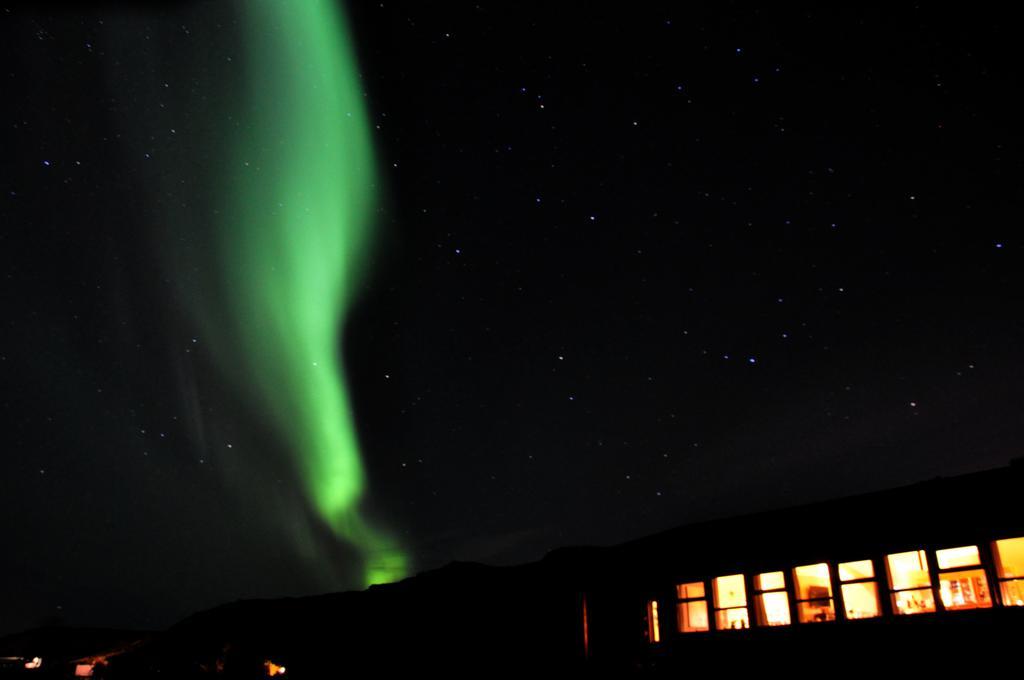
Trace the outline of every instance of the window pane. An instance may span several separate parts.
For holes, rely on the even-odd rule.
[[[761,594],[756,597],[759,605],[758,614],[758,621],[760,625],[771,626],[790,625],[791,623],[788,595],[785,591]]]
[[[714,579],[713,584],[715,608],[719,609],[738,606],[745,607],[746,601],[744,578],[743,574],[734,574],[736,575],[725,576]]]
[[[980,560],[977,546],[965,546],[963,547],[953,548],[936,551],[937,564],[939,569],[944,569],[969,566],[975,566],[980,564]]]
[[[1012,580],[1001,583],[1002,597],[1004,606],[1024,606],[1024,580]]]
[[[660,642],[660,627],[658,613],[658,603],[655,601],[649,601],[647,607],[648,638],[651,643]]]
[[[914,590],[906,590],[893,594],[893,604],[894,612],[899,615],[906,615],[923,613],[935,611],[933,594],[931,588],[923,588]]]
[[[853,619],[872,618],[880,615],[880,611],[876,583],[872,582],[862,582],[864,583],[845,584],[841,586],[844,607],[847,619]]]
[[[874,577],[873,561],[869,560],[863,560],[854,562],[840,563],[837,567],[840,581],[847,581],[870,578]]]
[[[720,630],[726,630],[745,629],[749,627],[748,612],[745,606],[737,608],[725,609],[716,612],[716,628]]]
[[[691,583],[681,584],[677,585],[677,597],[680,599],[705,598],[704,582],[693,582]]]
[[[986,577],[984,571],[980,569],[941,573],[939,577],[940,591],[940,597],[945,608],[954,610],[961,609],[987,608],[992,606]]]
[[[708,611],[706,601],[692,601],[678,604],[678,630],[684,633],[705,631],[709,630]]]
[[[785,588],[785,581],[783,572],[778,571],[759,574],[755,578],[755,589],[760,591],[775,590],[780,590]]]
[[[907,588],[930,586],[930,578],[925,554],[923,550],[887,555],[887,560],[891,590],[899,590]]]
[[[832,596],[828,565],[824,563],[813,564],[794,568],[794,576],[797,600],[824,599],[830,599]]]
[[[831,621],[835,619],[834,607],[831,599],[825,600],[814,600],[798,603],[798,609],[799,621],[802,623],[807,623]]]
[[[997,571],[1000,578],[1012,578],[1024,576],[1024,537],[995,541],[993,545],[994,549]]]

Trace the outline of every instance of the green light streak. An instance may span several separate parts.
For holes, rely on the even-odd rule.
[[[298,473],[313,508],[337,537],[357,547],[365,558],[365,583],[391,581],[405,576],[406,556],[393,541],[365,521],[358,506],[367,485],[340,356],[340,331],[363,274],[371,241],[376,179],[371,138],[351,43],[338,8],[328,0],[248,0],[238,5],[247,47],[245,66],[248,74],[243,107],[233,121],[226,175],[229,201],[218,225],[239,366],[250,388],[295,456]]]

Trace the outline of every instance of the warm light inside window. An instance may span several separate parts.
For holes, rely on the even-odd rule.
[[[941,572],[939,576],[940,597],[944,607],[949,610],[988,608],[993,605],[989,593],[987,579],[983,570],[979,569]]]
[[[94,666],[93,664],[76,664],[74,672],[74,677],[93,677]]]
[[[999,578],[1019,578],[1024,577],[1024,537],[1013,538],[995,541],[993,545],[994,549],[997,570]]]
[[[744,578],[743,574],[737,574],[715,578],[713,582],[715,605],[716,609],[746,606],[746,596]]]
[[[715,578],[712,583],[713,589],[716,620],[716,628],[722,630],[731,630],[749,628],[749,622],[744,577],[741,573],[732,575]]]
[[[678,603],[678,630],[683,633],[709,631],[708,610],[706,601],[691,601]]]
[[[791,624],[791,620],[788,594],[785,590],[785,578],[783,572],[769,572],[756,575],[754,579],[754,586],[756,593],[755,599],[758,624],[764,626],[782,626]]]
[[[761,591],[780,590],[785,588],[785,579],[782,571],[763,573],[755,576],[755,589]]]
[[[788,595],[785,591],[773,591],[758,595],[758,599],[760,606],[759,611],[760,617],[759,621],[761,625],[772,626],[785,626],[791,624],[791,619]]]
[[[840,588],[845,615],[847,619],[860,619],[877,617],[881,615],[877,586],[874,580],[875,572],[872,560],[861,560],[838,564],[838,570],[839,580],[844,583]]]
[[[798,600],[822,599],[831,597],[831,585],[828,565],[824,563],[802,566],[794,568],[794,577]]]
[[[979,552],[977,546],[965,546],[961,547],[939,550],[936,551],[936,556],[937,564],[939,569],[945,569],[970,566],[975,566],[980,564]]]
[[[703,581],[683,584],[678,584],[676,588],[679,601],[677,605],[677,625],[679,632],[685,633],[709,631],[708,607],[705,599],[705,590]]]
[[[705,598],[705,588],[703,582],[691,582],[677,585],[677,597],[680,599],[686,599]]]
[[[647,605],[648,638],[650,642],[655,643],[660,642],[660,625],[658,615],[658,603],[655,601],[649,601]]]
[[[845,614],[847,619],[860,619],[876,617],[880,615],[880,610],[877,589],[877,585],[873,580],[865,582],[842,584],[841,590]]]
[[[888,555],[887,560],[891,589],[898,590],[920,587],[931,587],[930,577],[924,550],[917,550],[901,553]]]
[[[793,571],[798,609],[798,618],[801,623],[832,621],[835,617],[833,602],[829,568],[826,562],[796,567]]]
[[[890,589],[895,592],[892,593],[894,613],[901,615],[915,614],[935,611],[934,595],[931,586],[930,576],[924,551],[918,550],[888,555],[886,559],[889,577]]]
[[[993,543],[993,550],[996,566],[996,570],[1000,583],[1003,606],[1024,606],[1024,537],[999,540]]]
[[[863,560],[854,562],[840,563],[838,566],[838,573],[840,581],[854,581],[864,579],[874,578],[874,569],[872,560]]]

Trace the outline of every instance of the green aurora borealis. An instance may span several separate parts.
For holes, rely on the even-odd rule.
[[[365,559],[364,571],[366,584],[397,580],[406,574],[407,557],[387,535],[368,523],[358,508],[367,483],[340,352],[342,327],[362,276],[372,237],[376,181],[373,147],[353,50],[340,10],[330,0],[252,0],[239,5],[247,77],[237,126],[230,129],[223,176],[228,197],[217,226],[233,340],[247,384],[289,450],[310,505],[337,537],[355,547]]]

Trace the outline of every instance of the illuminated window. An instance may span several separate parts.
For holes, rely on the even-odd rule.
[[[995,541],[992,545],[995,559],[996,571],[1002,595],[1003,606],[1024,606],[1024,537],[1019,537]]]
[[[693,582],[677,585],[677,623],[679,632],[685,633],[707,631],[709,630],[708,610],[704,582]]]
[[[981,566],[979,551],[976,545],[936,550],[936,560],[938,568],[939,595],[945,609],[952,610],[987,608],[993,606],[985,573]],[[962,567],[974,567],[969,570]]]
[[[785,577],[782,571],[764,573],[756,575],[754,579],[755,601],[757,620],[758,625],[767,626],[785,626],[791,624],[791,619],[788,594],[785,589]]]
[[[832,621],[835,617],[829,568],[825,562],[793,568],[798,615],[798,620],[802,623]]]
[[[714,598],[716,629],[721,630],[727,630],[744,629],[749,627],[749,620],[744,579],[742,573],[715,578],[712,582]]]
[[[879,601],[873,563],[870,559],[838,564],[838,572],[845,615],[847,619],[859,619],[876,617],[880,615]]]
[[[652,643],[656,643],[660,642],[660,626],[658,614],[658,605],[657,601],[648,601],[647,606],[647,634],[648,640]]]
[[[924,550],[916,550],[907,552],[887,555],[886,562],[894,613],[898,615],[908,615],[935,611],[934,595]]]

